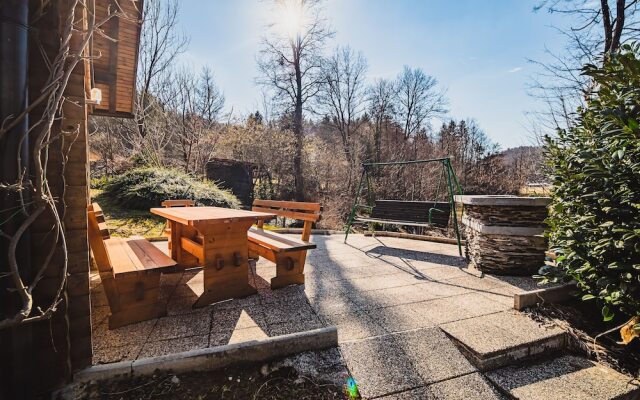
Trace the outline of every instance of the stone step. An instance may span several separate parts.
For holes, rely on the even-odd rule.
[[[565,399],[577,400],[632,399],[640,399],[640,387],[638,381],[607,367],[577,356],[566,355],[552,360],[542,360],[533,364],[511,366],[488,372],[484,375],[504,392],[516,399],[529,400],[542,399],[546,400]]]
[[[566,335],[564,331],[555,325],[545,326],[514,310],[506,311],[453,322],[441,325],[441,329],[456,343],[471,362],[479,369],[483,371],[499,368],[514,364],[522,360],[542,356],[546,354],[559,354],[566,347]]]

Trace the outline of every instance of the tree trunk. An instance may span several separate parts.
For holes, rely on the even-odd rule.
[[[300,201],[305,201],[304,188],[304,181],[302,167],[303,137],[303,124],[302,81],[302,76],[300,66],[300,60],[296,57],[295,65],[296,81],[296,94],[293,127],[295,138],[295,145],[293,165],[294,171],[295,200]]]

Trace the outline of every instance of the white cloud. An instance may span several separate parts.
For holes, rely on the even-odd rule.
[[[509,73],[515,73],[520,71],[524,68],[520,67],[516,67],[507,71]]]

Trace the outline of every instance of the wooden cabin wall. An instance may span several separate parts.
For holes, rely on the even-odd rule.
[[[68,271],[67,284],[64,291],[64,300],[51,320],[23,325],[0,332],[0,399],[37,397],[68,382],[73,372],[90,365],[92,356],[89,284],[89,256],[86,209],[88,201],[89,179],[87,121],[88,106],[84,102],[88,86],[87,74],[88,68],[85,61],[78,64],[72,75],[66,91],[67,99],[63,106],[62,118],[57,120],[53,127],[52,136],[60,134],[63,140],[55,143],[49,154],[49,168],[50,186],[57,195],[65,226],[65,234],[68,250]],[[29,99],[36,99],[50,74],[37,42],[50,60],[58,53],[60,42],[61,17],[68,8],[72,0],[55,0],[48,3],[46,13],[32,26],[29,44]],[[55,295],[63,264],[62,252],[58,249],[54,258],[34,294],[36,305],[47,305]],[[32,257],[31,268],[34,269],[46,254],[51,242],[52,217],[42,216],[31,229]],[[76,14],[79,29],[73,38],[72,45],[77,48],[83,39],[82,27],[86,27],[85,11],[78,7]],[[40,107],[31,112],[30,123],[34,123],[44,110]],[[44,2],[33,0],[29,3],[36,9]],[[63,152],[67,154],[66,166],[63,170]]]
[[[142,1],[126,0],[104,0],[96,3],[95,13],[98,20],[103,19],[115,10],[117,6],[126,17],[111,18],[104,26],[104,30],[111,40],[103,36],[94,36],[93,47],[96,54],[93,64],[95,86],[102,91],[103,102],[94,108],[94,115],[101,115],[127,117],[133,117],[138,55],[138,44],[140,36],[139,12],[144,5]]]

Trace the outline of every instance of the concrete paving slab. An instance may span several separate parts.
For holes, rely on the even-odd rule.
[[[406,286],[418,283],[416,280],[409,277],[403,273],[396,273],[387,275],[353,279],[349,281],[355,292],[356,291],[365,291],[382,289],[394,287]]]
[[[367,261],[365,265],[358,266],[350,268],[346,268],[324,269],[318,272],[317,278],[327,281],[348,280],[360,278],[364,278],[374,276],[380,276],[394,274],[400,272],[397,268],[390,267],[385,265],[380,265],[371,261]]]
[[[546,285],[542,286],[538,284],[540,281],[529,276],[508,276],[490,275],[494,278],[510,286],[515,290],[524,291],[529,291],[551,286],[557,286],[554,284]]]
[[[449,297],[474,292],[470,289],[461,285],[456,284],[455,282],[443,281],[434,281],[432,282],[427,282],[416,285],[416,287],[420,290],[430,294],[435,298],[444,297]]]
[[[307,319],[313,316],[316,316],[315,312],[306,298],[295,298],[288,300],[275,301],[267,303],[263,303],[264,314],[268,324],[275,324],[300,319]]]
[[[394,334],[390,335],[393,340],[402,351],[405,359],[420,376],[425,384],[432,383],[451,378],[476,371],[476,370],[451,341],[439,328],[426,328],[413,331]]]
[[[304,302],[306,302],[305,288],[301,285],[293,285],[275,290],[272,290],[270,286],[270,278],[267,280],[263,280],[265,287],[260,287],[258,295],[251,296],[247,299],[255,298],[258,299],[260,303],[264,304],[271,303]]]
[[[145,321],[125,326],[117,329],[109,330],[107,320],[98,325],[93,327],[93,345],[94,349],[100,349],[130,345],[139,344],[143,343],[147,341],[150,333],[158,321],[156,320]]]
[[[259,340],[268,338],[270,336],[259,326],[247,327],[249,328],[238,329],[234,330],[231,336],[226,344],[240,343],[252,340]]]
[[[495,288],[506,285],[508,284],[504,282],[487,275],[481,278],[471,275],[467,275],[463,277],[458,277],[446,280],[446,282],[453,284],[460,287],[475,291],[489,291]]]
[[[341,282],[325,282],[320,280],[314,281],[306,279],[304,286],[304,292],[307,297],[318,297],[322,296],[327,297],[334,297],[342,295],[344,293]]]
[[[156,341],[151,341],[144,344],[136,359],[160,356],[166,354],[166,348],[169,347],[176,350],[174,352],[181,352],[209,347],[208,346],[209,340],[209,334],[204,335],[200,335],[188,337]]]
[[[347,295],[354,304],[359,308],[363,310],[368,310],[377,308],[393,306],[418,302],[437,298],[429,292],[421,289],[415,285],[409,285],[362,292],[356,291],[349,292]]]
[[[268,325],[268,332],[270,337],[291,334],[322,328],[327,326],[315,315],[311,315],[305,318],[290,319],[291,320]]]
[[[136,345],[131,345],[96,348],[94,345],[93,354],[93,365],[102,364],[106,364],[120,362],[126,360],[132,360],[136,358],[142,347],[141,343]]]
[[[195,313],[165,317],[157,319],[157,324],[149,336],[148,340],[153,341],[200,335],[208,334],[211,326],[211,315],[208,313]]]
[[[488,299],[502,304],[512,310],[514,306],[514,295],[521,292],[521,289],[508,285],[506,286],[502,286],[485,291],[481,292],[480,294]]]
[[[167,302],[167,315],[170,316],[187,314],[202,313],[211,313],[211,306],[202,307],[202,308],[193,309],[192,306],[197,300],[198,296],[194,294],[188,297],[182,296],[183,297],[172,296]]]
[[[421,328],[435,326],[434,322],[426,315],[416,312],[414,308],[414,304],[405,304],[403,305],[367,310],[366,313],[374,322],[384,328],[387,333],[392,333]]]
[[[470,274],[466,269],[459,267],[433,263],[412,262],[412,264],[419,273],[424,276],[424,280],[429,282],[432,281],[444,281],[448,279],[461,278],[469,276]]]
[[[456,296],[447,297],[418,303],[414,303],[412,309],[417,313],[425,316],[435,324],[439,325],[451,322],[503,311],[509,308],[503,304],[489,300],[478,293],[470,293]]]
[[[350,313],[361,310],[357,302],[342,293],[341,293],[331,297],[327,296],[317,296],[308,298],[310,305],[320,317],[338,314]]]
[[[211,332],[231,332],[237,329],[241,329],[259,326],[266,327],[267,323],[262,307],[255,306],[253,307],[240,307],[229,309],[213,310],[211,316]]]
[[[322,317],[323,322],[327,325],[333,325],[337,327],[338,331],[338,339],[340,343],[382,335],[387,333],[383,327],[377,323],[368,315],[361,311],[359,312],[354,310],[354,311],[348,313],[327,315]]]
[[[481,400],[506,400],[505,396],[498,392],[498,390],[479,373],[476,372],[436,383],[427,387],[428,396],[434,399],[443,400],[466,400],[470,399]]]
[[[131,325],[114,331],[106,331],[107,304],[101,285],[94,281],[91,292],[94,326],[95,362],[130,360],[148,354],[158,354],[161,358],[186,348],[196,353],[207,350],[200,347],[258,342],[331,324],[338,326],[336,338],[351,370],[366,397],[411,398],[499,398],[460,350],[437,326],[442,326],[453,337],[462,339],[470,325],[467,354],[471,354],[472,345],[480,354],[496,355],[504,348],[518,348],[518,339],[536,343],[539,337],[526,316],[513,317],[507,311],[513,307],[513,293],[532,283],[530,278],[486,277],[481,279],[465,267],[465,260],[457,256],[457,246],[392,238],[367,238],[354,234],[347,245],[342,243],[343,236],[314,236],[319,249],[309,252],[305,284],[272,291],[268,282],[276,274],[272,262],[262,259],[251,267],[249,281],[258,291],[257,295],[222,302],[194,311],[191,307],[203,285],[201,269],[162,277],[163,299],[168,302],[169,317]],[[519,385],[508,390],[512,394],[528,385]]]
[[[410,389],[424,384],[422,380],[395,340],[390,340],[389,335],[365,340],[340,344],[342,353],[350,371],[356,379],[361,395],[366,398],[381,396],[388,393]]]
[[[513,366],[489,372],[485,375],[498,386],[516,399],[528,399],[532,400],[541,399],[549,400],[562,399],[582,400],[593,399],[632,399],[640,395],[640,387],[628,377],[609,368],[577,356],[567,355],[562,357],[537,363],[531,365]]]
[[[547,353],[556,353],[565,348],[565,331],[554,325],[545,326],[516,311],[505,311],[441,325],[441,329],[461,345],[465,352],[476,366],[482,370],[497,368],[512,364],[518,360]]]
[[[381,400],[434,400],[433,396],[425,386],[422,386],[417,388],[411,389],[397,393],[386,395],[378,398]]]

